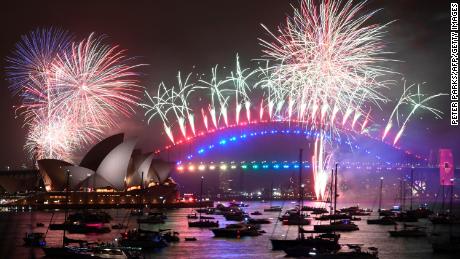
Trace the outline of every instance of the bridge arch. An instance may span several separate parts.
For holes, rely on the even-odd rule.
[[[268,137],[276,135],[297,136],[301,136],[308,140],[312,140],[320,136],[320,129],[308,129],[296,121],[258,121],[250,123],[241,123],[237,125],[231,125],[199,132],[195,135],[179,140],[174,144],[167,145],[155,151],[155,154],[164,158],[171,158],[171,153],[175,153],[175,150],[182,150],[172,157],[180,163],[190,161],[207,153],[216,151],[219,147],[234,143],[240,143],[256,137]],[[412,164],[421,164],[425,163],[429,160],[424,156],[391,144],[369,134],[370,133],[357,131],[352,128],[343,128],[338,129],[341,134],[326,134],[325,139],[331,143],[342,144],[348,144],[352,149],[360,150],[361,146],[355,143],[357,139],[363,139],[386,147],[406,156],[411,157]],[[369,154],[370,151],[363,150]]]

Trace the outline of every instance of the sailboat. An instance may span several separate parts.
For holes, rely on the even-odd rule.
[[[367,220],[367,224],[371,224],[388,225],[395,225],[396,223],[395,218],[390,216],[385,216],[381,217],[381,213],[380,215],[382,205],[383,187],[383,177],[381,177],[380,180],[380,185],[379,200],[379,204],[378,213],[379,215],[377,219],[369,219]]]
[[[159,231],[155,231],[145,230],[141,229],[141,224],[155,224],[164,223],[165,216],[161,213],[152,213],[146,218],[137,218],[138,228],[136,229],[128,230],[122,233],[119,241],[119,245],[126,247],[139,248],[143,250],[160,249],[168,246],[168,243],[163,234]],[[134,215],[144,215],[142,198],[144,191],[144,172],[142,172],[141,177],[141,183],[139,197],[139,207]]]
[[[82,209],[84,210],[67,215],[65,220],[63,223],[59,223],[49,224],[49,230],[65,230],[72,234],[97,234],[108,233],[112,230],[109,227],[105,226],[105,223],[109,223],[113,218],[107,213],[103,211],[91,211],[87,209]],[[97,176],[93,175],[93,190],[96,191],[96,177]],[[88,192],[89,189],[87,185],[86,192],[86,197],[89,197]]]
[[[272,246],[272,250],[284,250],[300,246],[304,247],[308,247],[315,248],[319,250],[326,250],[335,251],[340,249],[340,245],[338,243],[339,235],[319,235],[323,232],[317,231],[309,232],[313,235],[309,237],[305,237],[305,232],[299,224],[298,229],[297,238],[293,239],[281,238],[283,239],[270,239]],[[303,199],[302,184],[302,154],[303,150],[300,148],[299,155],[299,208],[302,208]],[[301,209],[298,210],[299,218],[301,213]]]
[[[87,249],[82,249],[78,247],[66,246],[67,241],[66,234],[66,230],[64,227],[63,232],[63,239],[62,246],[54,247],[44,246],[42,248],[44,252],[47,257],[58,258],[63,258],[67,257],[74,258],[91,258],[91,253],[89,253]],[[67,219],[68,209],[69,192],[70,184],[70,171],[66,169],[67,176],[66,195],[65,202],[65,206],[64,223]]]
[[[270,206],[269,208],[265,208],[264,211],[265,212],[281,212],[282,210],[281,206],[274,206],[272,205],[273,197],[273,180],[271,184],[270,195]]]
[[[396,221],[405,222],[417,222],[419,218],[426,218],[433,213],[432,211],[425,207],[421,207],[416,209],[413,209],[413,201],[414,179],[414,171],[412,168],[411,173],[411,178],[410,199],[410,207],[408,211],[402,212],[397,216]],[[405,195],[405,187],[403,191],[404,197]]]
[[[167,216],[160,212],[150,212],[147,217],[143,218],[138,218],[137,221],[138,224],[157,224],[161,224],[165,223],[165,218],[166,220]],[[139,197],[139,206],[140,206],[138,215],[144,215],[144,213],[143,209],[144,205],[142,201],[144,193],[144,172],[142,172],[141,177],[141,183]],[[139,225],[139,229],[140,229],[140,225]]]
[[[456,217],[452,212],[450,208],[447,212],[447,210],[445,210],[445,185],[444,183],[441,185],[442,189],[442,196],[441,211],[435,215],[430,216],[429,219],[434,225],[445,225],[456,224],[460,224],[460,218]]]
[[[452,229],[453,225],[453,221],[449,225],[449,235],[447,240],[437,240],[432,243],[433,252],[436,253],[441,253],[456,254],[460,253],[460,237],[458,236],[453,236]],[[449,211],[452,215],[453,203],[453,197],[454,179],[451,179],[451,191]]]
[[[202,213],[201,206],[201,205],[203,201],[203,186],[204,178],[202,175],[200,185],[200,200],[199,205],[200,203],[200,209],[198,210],[199,214],[199,220],[197,221],[189,221],[188,224],[189,227],[198,227],[202,228],[213,227],[219,227],[219,222],[217,221],[213,221],[209,219],[204,219],[201,214]]]
[[[334,219],[335,220],[329,223],[330,224],[318,225],[314,225],[314,230],[317,231],[329,232],[340,231],[354,231],[359,230],[359,227],[355,224],[349,219],[343,219],[338,221]],[[335,169],[335,176],[330,180],[335,182],[334,183],[334,204],[333,209],[335,215],[337,206],[338,190],[337,186],[338,182],[337,179],[338,169],[338,165],[336,162]]]

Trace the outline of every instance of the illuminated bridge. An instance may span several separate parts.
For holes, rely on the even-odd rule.
[[[247,191],[268,188],[273,181],[276,186],[287,186],[289,182],[295,181],[300,165],[298,159],[298,149],[303,147],[305,154],[302,163],[304,177],[313,190],[313,162],[312,158],[314,145],[319,136],[318,131],[305,129],[289,123],[275,122],[270,123],[266,122],[227,127],[209,132],[200,133],[195,137],[179,141],[174,145],[170,145],[155,152],[162,158],[177,161],[175,176],[185,191],[196,191],[195,187],[199,185],[199,175],[204,175],[215,189],[239,189]],[[380,177],[385,177],[385,184],[392,188],[392,193],[398,193],[399,184],[401,180],[410,182],[410,171],[414,169],[414,176],[416,183],[423,186],[423,192],[428,191],[430,196],[437,192],[439,184],[439,168],[436,162],[414,152],[397,147],[372,137],[368,134],[358,134],[346,130],[340,137],[334,137],[326,136],[327,140],[336,145],[334,161],[339,163],[338,167],[340,174],[340,184],[344,190],[367,190],[372,197]],[[426,186],[433,186],[430,191]]]

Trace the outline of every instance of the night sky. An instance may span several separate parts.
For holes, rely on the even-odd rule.
[[[141,84],[148,88],[156,87],[161,81],[173,81],[178,71],[208,72],[213,65],[232,66],[236,52],[246,65],[250,59],[259,58],[262,53],[257,38],[270,38],[260,25],[262,23],[272,30],[282,22],[286,14],[291,14],[291,5],[298,1],[237,0],[153,1],[116,1],[112,0],[84,1],[16,1],[2,1],[0,12],[1,36],[0,57],[0,114],[1,118],[0,135],[0,168],[9,165],[16,167],[27,161],[23,149],[26,131],[22,126],[22,119],[15,119],[13,106],[17,104],[17,99],[12,97],[8,89],[4,71],[5,59],[22,35],[38,27],[54,26],[73,32],[80,39],[92,32],[108,35],[108,42],[118,44],[127,49],[129,55],[138,57],[138,62],[150,64],[142,69]],[[392,65],[401,73],[411,82],[425,82],[430,93],[449,92],[449,1],[414,0],[406,1],[387,1],[373,0],[368,3],[369,10],[383,8],[372,21],[381,22],[395,21],[390,26],[387,38],[390,51],[398,52],[390,57],[404,61]],[[443,120],[434,120],[432,115],[424,116],[422,120],[411,122],[400,145],[426,153],[441,147],[453,147],[456,155],[460,156],[460,127],[455,128],[449,124],[448,96],[439,100],[436,106],[445,113]],[[141,137],[144,150],[153,149],[163,143],[165,138],[160,127],[155,124],[148,126],[142,119],[142,112],[139,108],[139,115],[135,118],[123,122],[120,129],[114,129],[106,134],[122,131]]]

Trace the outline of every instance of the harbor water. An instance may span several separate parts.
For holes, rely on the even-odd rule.
[[[258,258],[284,258],[286,254],[282,251],[272,251],[271,247],[270,238],[295,238],[297,234],[297,226],[285,226],[276,220],[280,212],[263,212],[263,209],[269,207],[269,203],[255,202],[246,202],[250,205],[243,209],[249,213],[257,210],[262,212],[262,216],[251,216],[255,218],[269,218],[273,223],[260,226],[266,233],[256,237],[247,237],[239,239],[215,238],[210,229],[188,228],[186,215],[192,213],[192,209],[175,209],[166,211],[168,218],[164,224],[150,225],[141,225],[141,228],[150,230],[169,229],[179,232],[181,241],[159,251],[146,254],[144,258]],[[435,227],[426,219],[422,219],[417,223],[412,223],[426,228],[429,237],[419,238],[389,238],[388,230],[393,230],[395,226],[367,225],[366,220],[369,216],[363,216],[361,221],[355,221],[361,230],[341,233],[340,244],[360,244],[377,247],[379,252],[379,258],[385,259],[408,258],[418,258],[422,259],[437,258],[459,258],[454,256],[433,254],[430,243],[431,233],[448,234],[449,226]],[[14,212],[0,212],[0,258],[40,258],[44,255],[40,248],[31,248],[23,246],[23,238],[26,232],[46,232],[46,240],[49,246],[58,246],[62,244],[63,231],[55,230],[46,230],[52,217],[52,223],[62,223],[64,219],[64,211],[16,211]],[[119,223],[128,224],[130,228],[137,228],[136,216],[131,216],[129,210],[123,209],[104,210],[114,218],[110,225]],[[113,229],[110,233],[85,235],[79,234],[67,234],[71,238],[99,242],[113,242],[123,230]],[[283,206],[284,211],[296,205],[290,201],[278,201],[271,204]],[[225,220],[222,215],[214,215],[221,227],[234,222]],[[312,225],[303,227],[307,229],[312,229],[314,224],[319,224],[319,221],[313,220]],[[187,237],[195,237],[198,241],[183,241]],[[313,206],[318,205],[312,202],[307,202],[303,205]],[[36,227],[39,222],[44,223],[45,227]],[[375,211],[371,217],[376,218]]]

